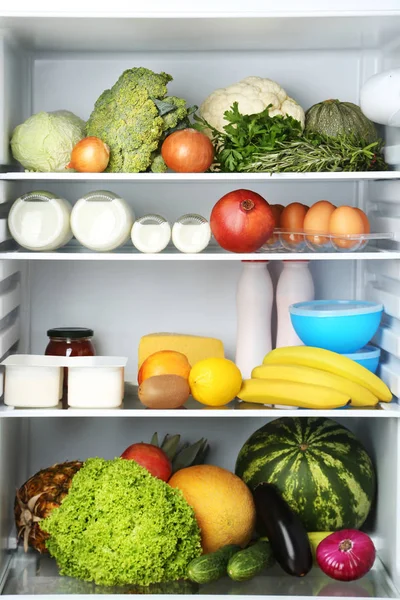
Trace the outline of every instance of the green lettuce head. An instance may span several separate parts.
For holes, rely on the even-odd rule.
[[[70,161],[72,149],[84,136],[85,122],[70,111],[61,110],[53,112],[40,112],[32,116],[14,130],[11,141],[11,147],[13,156],[26,170],[42,172],[56,172],[65,171]]]
[[[91,458],[86,461],[82,469],[74,476],[70,490],[60,507],[52,511],[49,517],[41,521],[40,528],[51,535],[46,544],[51,555],[56,559],[61,574],[108,586],[141,585],[173,581],[185,578],[189,562],[201,554],[201,536],[193,510],[185,500],[182,493],[161,480],[154,477],[144,468],[132,460]]]

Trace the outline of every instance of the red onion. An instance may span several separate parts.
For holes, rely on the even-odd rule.
[[[356,580],[364,576],[373,566],[375,559],[375,548],[373,543],[369,536],[362,532],[357,530],[348,529],[333,533],[320,542],[317,548],[316,555],[317,563],[323,572],[334,579],[344,581],[351,581]]]

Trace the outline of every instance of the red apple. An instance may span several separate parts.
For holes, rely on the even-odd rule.
[[[130,445],[122,454],[120,458],[131,460],[133,460],[145,468],[154,476],[166,482],[170,479],[172,472],[172,467],[171,462],[165,452],[161,449],[151,444],[143,443],[138,443]]]
[[[211,215],[210,224],[213,235],[220,246],[226,250],[238,253],[249,253],[254,252],[261,248],[271,236],[275,227],[275,217],[268,202],[259,194],[245,189],[239,189],[224,195],[214,206]]]

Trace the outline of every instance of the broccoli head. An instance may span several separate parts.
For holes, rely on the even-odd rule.
[[[156,173],[165,173],[167,170],[167,166],[164,161],[161,154],[160,153],[157,153],[153,154],[151,166],[150,168],[151,172]]]
[[[161,480],[154,477],[144,468],[134,461],[118,458],[111,460],[92,458],[87,460],[81,470],[74,476],[70,490],[60,507],[52,511],[48,517],[41,521],[40,527],[51,535],[46,544],[49,552],[56,560],[62,574],[103,585],[145,585],[178,580],[186,577],[187,566],[190,561],[201,554],[201,542],[200,531],[193,511],[180,492]]]
[[[173,96],[168,96],[163,101],[177,108],[163,115],[164,127],[165,134],[168,135],[171,133],[169,130],[177,128],[181,122],[185,120],[188,114],[188,110],[186,106],[186,100]],[[185,125],[189,125],[189,121],[186,122]]]
[[[176,127],[187,118],[186,100],[167,95],[167,84],[172,80],[171,76],[163,72],[158,74],[146,68],[134,68],[125,71],[111,89],[103,92],[97,101],[86,125],[86,136],[95,136],[103,140],[110,147],[110,159],[106,172],[141,172],[149,170],[154,158],[154,153],[158,152],[167,131]]]

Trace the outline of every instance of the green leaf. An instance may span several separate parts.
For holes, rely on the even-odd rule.
[[[204,440],[203,445],[198,454],[195,460],[192,464],[195,465],[199,465],[204,463],[209,451],[209,446],[207,440]]]
[[[203,438],[194,444],[186,448],[181,450],[176,456],[172,463],[173,473],[183,468],[185,468],[193,464],[199,453],[202,449],[205,440]]]
[[[170,437],[166,436],[161,447],[161,448],[166,454],[171,461],[174,457],[178,448],[181,435],[177,434]]]
[[[158,112],[159,112],[159,116],[163,116],[177,109],[177,105],[161,100],[155,98],[151,98],[151,99],[157,108]]]
[[[157,432],[155,432],[152,437],[150,443],[152,445],[159,447],[158,436]]]

